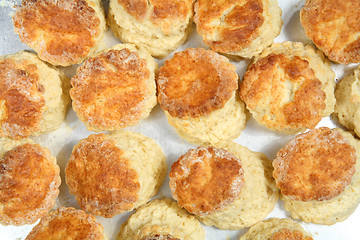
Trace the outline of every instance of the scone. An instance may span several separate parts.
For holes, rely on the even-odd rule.
[[[28,235],[25,240],[39,240],[37,239],[46,240],[60,239],[73,240],[83,239],[96,240],[108,240],[104,232],[103,226],[97,222],[96,218],[92,215],[80,210],[75,209],[71,207],[67,208],[63,207],[51,212],[40,221],[32,230]]]
[[[70,95],[73,101],[73,108],[82,122],[84,122],[88,130],[95,131],[113,131],[137,124],[142,119],[146,118],[157,102],[156,96],[155,71],[158,65],[145,49],[138,48],[131,44],[118,44],[94,57],[87,59],[82,66],[77,69],[77,73],[71,80],[72,87],[70,91]]]
[[[205,240],[205,233],[198,220],[183,209],[175,202],[169,199],[158,199],[150,202],[140,208],[133,214],[129,217],[127,221],[122,224],[117,240]]]
[[[108,23],[115,35],[123,42],[131,43],[144,48],[154,57],[164,57],[174,50],[184,42],[192,31],[193,4],[196,0],[173,0],[169,1],[157,0],[148,0],[150,1],[140,0],[133,1],[125,0],[110,0],[108,19]]]
[[[238,83],[238,77],[235,67],[230,63],[228,59],[210,50],[206,50],[201,48],[189,48],[183,51],[175,53],[173,58],[167,60],[160,69],[157,77],[158,97],[158,101],[164,111],[169,123],[175,128],[179,135],[188,141],[197,144],[210,143],[214,144],[220,142],[237,138],[245,127],[247,116],[246,110],[244,104],[239,98],[237,93]]]
[[[274,170],[273,174],[277,185],[281,192],[285,207],[291,214],[292,218],[314,223],[330,225],[346,219],[355,210],[359,203],[360,199],[360,162],[359,158],[360,144],[351,134],[340,129],[330,129],[326,127],[311,130],[296,137],[277,153],[277,157],[273,162]]]
[[[97,50],[98,45],[103,36],[106,26],[101,0],[22,0],[22,4],[16,7],[16,11],[13,17],[14,31],[19,34],[20,40],[35,50],[41,59],[54,65],[67,66],[81,62]]]
[[[240,240],[313,240],[310,234],[305,231],[301,226],[301,225],[297,223],[290,219],[271,218],[258,223],[252,226],[247,233],[240,238]]]
[[[318,48],[323,51],[330,60],[344,64],[360,62],[360,23],[359,19],[360,11],[360,1],[346,0],[306,0],[305,5],[300,12],[300,21],[305,30],[307,37],[311,39]]]
[[[320,52],[315,50],[311,46],[300,43],[286,42],[282,43],[276,43],[262,52],[249,67],[240,86],[240,97],[245,103],[247,108],[258,123],[272,130],[287,134],[292,134],[304,131],[309,128],[315,128],[322,118],[331,114],[334,110],[335,99],[334,95],[335,79],[335,74],[331,69],[330,64]]]
[[[94,134],[80,141],[74,148],[65,170],[66,176],[66,182],[69,187],[70,193],[75,195],[77,202],[83,210],[108,218],[124,212],[132,210],[147,202],[153,196],[158,192],[166,173],[166,159],[161,149],[153,140],[138,133],[124,131],[122,132],[114,132],[110,134]]]
[[[58,128],[64,119],[68,104],[70,100],[68,93],[69,84],[68,80],[61,71],[48,65],[43,62],[33,53],[23,51],[12,55],[0,56],[0,137],[6,137],[16,139],[23,138],[49,132]]]
[[[198,0],[195,4],[195,13],[194,20],[197,26],[197,30],[204,40],[205,44],[209,45],[212,50],[230,55],[238,56],[246,58],[250,58],[262,52],[262,50],[272,44],[275,37],[280,34],[282,23],[281,10],[278,4],[277,0],[246,0],[224,1],[217,0],[213,1],[207,0]]]
[[[59,193],[59,186],[61,182],[60,171],[55,158],[51,155],[49,150],[33,143],[30,139],[24,139],[17,141],[5,138],[0,138],[0,224],[5,225],[16,225],[33,224],[40,218],[46,215],[48,211],[52,208]]]
[[[360,67],[356,68],[353,74],[347,76],[343,79],[337,83],[336,87],[335,92],[336,101],[334,114],[338,119],[340,123],[348,129],[355,132],[360,137]]]
[[[179,205],[184,208],[189,212],[196,215],[205,225],[213,225],[222,229],[239,229],[251,226],[257,222],[263,219],[273,210],[274,206],[278,199],[278,191],[271,175],[272,171],[271,163],[264,154],[253,152],[246,148],[235,143],[230,142],[228,143],[223,143],[217,147],[199,147],[195,149],[191,149],[185,154],[180,157],[172,166],[169,174],[170,180],[170,188],[172,192],[172,196],[177,200]]]

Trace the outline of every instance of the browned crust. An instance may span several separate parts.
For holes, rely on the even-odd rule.
[[[44,240],[51,239],[64,239],[65,235],[67,239],[76,239],[99,240],[103,240],[105,239],[102,225],[96,221],[96,218],[92,215],[84,212],[84,211],[75,209],[70,207],[68,208],[63,207],[59,209],[50,213],[40,221],[38,225],[35,226],[26,238],[26,240],[33,240],[40,239]]]
[[[322,89],[322,84],[320,80],[316,78],[314,71],[310,67],[308,61],[297,56],[291,59],[283,54],[275,54],[273,53],[256,61],[248,70],[245,74],[240,86],[240,97],[246,103],[247,108],[255,112],[259,112],[262,108],[267,109],[268,113],[258,120],[271,128],[282,129],[314,128],[321,119],[323,111],[326,106],[325,102],[326,96]],[[290,81],[290,88],[287,86]]]
[[[350,182],[355,172],[356,154],[355,148],[349,144],[348,140],[343,137],[338,131],[330,129],[326,127],[322,127],[299,135],[292,140],[283,148],[278,152],[277,157],[273,162],[274,170],[273,174],[276,181],[276,184],[283,194],[295,200],[304,201],[309,201],[314,200],[319,201],[328,200],[340,194]]]
[[[71,79],[72,88],[70,91],[70,95],[73,101],[73,107],[81,120],[91,127],[106,130],[120,129],[137,123],[141,118],[146,106],[146,101],[151,93],[147,83],[150,77],[150,71],[147,67],[147,63],[145,59],[140,58],[137,52],[133,52],[126,48],[121,50],[111,50],[101,54],[95,58],[91,58],[85,61],[84,65],[77,69],[77,74]]]
[[[360,1],[344,0],[307,0],[300,13],[300,19],[307,36],[312,39],[316,46],[326,54],[330,60],[344,64],[360,62],[360,37],[355,35],[360,34]]]
[[[21,5],[16,8],[16,12],[13,18],[14,27],[22,42],[26,43],[36,51],[40,58],[56,65],[62,65],[66,66],[75,63],[79,62],[88,55],[92,48],[97,45],[97,38],[101,35],[100,20],[96,15],[95,10],[84,0],[69,0],[65,1],[45,0],[23,0]]]
[[[78,203],[83,210],[92,212],[92,213],[106,217],[112,217],[125,211],[131,210],[138,198],[138,193],[140,189],[140,185],[137,172],[131,166],[129,160],[123,157],[123,151],[115,145],[115,141],[106,138],[106,134],[94,134],[82,140],[74,148],[66,167],[66,182],[70,189],[70,193],[74,194]]]
[[[18,225],[34,223],[37,219],[43,217],[53,206],[57,197],[59,192],[58,188],[61,181],[59,174],[59,169],[49,151],[36,144],[23,144],[7,152],[0,161],[0,222],[3,224],[9,224]]]
[[[225,207],[233,202],[240,193],[244,183],[243,171],[240,160],[231,153],[225,150],[212,147],[199,147],[195,149],[191,149],[185,154],[180,157],[172,166],[169,174],[170,180],[170,188],[172,192],[172,196],[178,201],[179,205],[183,207],[192,214],[201,215],[209,214]]]
[[[238,86],[237,82],[238,78],[235,67],[224,57],[210,50],[206,50],[201,48],[189,48],[183,51],[175,53],[173,57],[166,61],[159,71],[157,79],[158,93],[158,100],[161,106],[164,110],[168,111],[171,116],[180,118],[195,117],[203,116],[223,107],[230,98]]]
[[[226,53],[231,53],[240,51],[251,43],[259,34],[259,28],[264,24],[264,15],[263,17],[264,8],[262,0],[230,1],[221,1],[199,0],[195,4],[195,13],[194,20],[197,25],[197,30],[203,37],[205,43],[211,47],[215,51]],[[219,34],[218,40],[209,39],[205,36]],[[218,22],[218,24],[214,24],[214,22]]]
[[[43,95],[45,91],[44,86],[39,83],[39,79],[37,66],[25,60],[21,61],[16,61],[10,58],[0,61],[0,109],[3,113],[0,117],[0,137],[8,137],[16,139],[27,137],[39,130],[41,118],[45,109],[45,100]]]
[[[293,231],[287,228],[282,228],[284,229],[281,229],[277,232],[273,234],[269,240],[313,240],[313,238],[309,236],[305,236],[302,232],[295,230],[293,230]]]
[[[143,21],[148,18],[156,25],[161,27],[164,32],[168,32],[171,30],[171,26],[174,22],[179,21],[181,22],[186,20],[187,16],[190,14],[192,15],[194,0],[166,0],[168,1],[160,0],[122,0],[117,0],[119,4],[123,6],[126,11],[132,16],[139,21]]]

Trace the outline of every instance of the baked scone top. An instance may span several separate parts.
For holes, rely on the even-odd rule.
[[[302,232],[295,230],[291,230],[287,228],[283,228],[276,232],[268,239],[271,240],[313,240],[313,238],[309,236],[305,236]]]
[[[162,0],[117,0],[119,4],[123,6],[126,11],[132,16],[139,21],[142,21],[147,18],[151,20],[151,22],[160,27],[162,31],[166,34],[170,33],[172,25],[176,22],[181,22],[186,20],[189,14],[192,15],[193,11],[193,4],[195,0],[170,0],[166,1]]]
[[[92,215],[84,212],[84,211],[75,209],[70,207],[68,208],[63,207],[50,213],[40,221],[38,225],[36,225],[26,238],[26,240],[33,240],[40,239],[44,240],[57,239],[64,239],[66,235],[66,239],[77,239],[100,240],[104,240],[105,238],[102,225],[96,221],[96,218]]]
[[[316,46],[324,52],[330,60],[344,64],[360,62],[360,10],[360,1],[346,0],[307,0],[304,7],[300,10],[300,19],[306,34],[311,39],[312,39]]]
[[[165,62],[163,66],[160,68],[157,80],[158,92],[158,100],[161,106],[164,110],[168,111],[171,116],[181,118],[205,116],[215,110],[222,108],[232,95],[238,86],[238,77],[235,66],[231,64],[227,58],[216,53],[210,50],[206,50],[201,48],[189,48],[183,51],[175,53],[173,57]]]
[[[223,208],[232,203],[240,193],[244,183],[243,170],[240,160],[231,153],[223,149],[211,147],[199,147],[190,150],[179,158],[172,166],[169,174],[170,180],[170,188],[172,192],[172,196],[178,201],[179,205],[183,207],[190,213],[198,215],[206,215]]]
[[[195,4],[195,13],[194,20],[197,25],[197,31],[203,36],[205,44],[209,45],[214,51],[226,53],[236,52],[241,50],[250,44],[252,40],[256,38],[259,33],[259,28],[264,24],[264,18],[263,14],[264,8],[263,0],[223,1],[218,0],[214,1],[206,0],[198,0]]]
[[[141,118],[146,101],[152,93],[152,89],[148,89],[148,84],[146,83],[150,78],[150,73],[145,59],[140,58],[137,52],[125,48],[120,50],[114,49],[101,54],[96,57],[87,59],[81,67],[79,67],[75,76],[71,80],[72,89],[70,91],[70,95],[73,101],[73,107],[81,120],[96,129],[111,130],[122,128],[136,123]]]
[[[26,60],[16,60],[9,58],[0,59],[0,137],[8,137],[16,139],[30,136],[35,131],[39,130],[39,125],[45,109],[45,99],[43,95],[45,90],[43,85],[39,83],[39,78],[36,65]]]
[[[284,195],[288,196],[294,200],[305,201],[317,200],[318,201],[328,200],[340,194],[350,182],[355,172],[356,154],[356,150],[338,131],[330,129],[326,127],[322,127],[299,135],[292,140],[283,148],[278,152],[277,157],[273,162],[274,170],[273,174],[276,181],[276,185]]]
[[[21,5],[17,6],[16,12],[13,18],[15,30],[19,35],[21,41],[27,44],[31,47],[35,49],[41,59],[49,62],[55,65],[67,66],[82,61],[96,44],[98,38],[101,34],[101,22],[94,9],[90,4],[90,1],[80,0],[34,0],[23,0]]]
[[[27,143],[16,147],[5,153],[3,157],[0,161],[0,223],[7,224],[13,224],[17,225],[24,224],[33,223],[39,218],[43,216],[52,207],[59,192],[58,188],[61,181],[59,174],[59,168],[56,164],[56,160],[51,156],[49,151],[36,144],[31,144]]]
[[[110,139],[106,139],[106,134],[92,134],[87,138],[80,141],[74,148],[71,156],[66,167],[66,181],[70,189],[70,193],[74,194],[81,208],[92,213],[106,217],[111,217],[122,212],[130,210],[138,198],[138,193],[140,188],[140,184],[138,180],[138,173],[130,166],[130,160],[123,157],[123,151],[115,145],[115,141]]]
[[[240,86],[240,96],[250,110],[260,114],[260,121],[264,123],[271,129],[281,129],[288,130],[302,128],[314,128],[323,116],[322,113],[326,106],[325,102],[326,96],[322,88],[322,84],[320,80],[316,78],[314,71],[309,65],[307,60],[297,56],[291,58],[282,53],[272,53],[257,60],[248,70],[245,74]]]

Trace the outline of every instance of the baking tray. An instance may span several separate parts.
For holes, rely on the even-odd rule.
[[[73,110],[69,109],[65,120],[57,131],[34,138],[34,141],[49,149],[56,158],[61,169],[62,184],[60,188],[60,193],[54,208],[65,206],[79,207],[74,198],[69,192],[64,179],[64,169],[73,147],[77,142],[91,134],[79,120]],[[189,144],[178,136],[174,130],[168,123],[161,108],[157,105],[151,113],[148,119],[142,120],[137,126],[126,128],[129,130],[141,133],[154,139],[162,148],[167,158],[168,167],[181,155],[189,149],[197,146]],[[247,123],[246,128],[235,142],[245,146],[252,150],[265,153],[269,159],[274,159],[278,150],[286,144],[294,135],[277,134],[258,125],[252,117]],[[309,224],[299,221],[305,230],[313,234],[314,239],[325,240],[334,239],[344,239],[351,240],[360,239],[360,207],[345,221],[329,226]],[[283,25],[281,33],[274,42],[295,41],[311,44],[311,40],[307,39],[299,20],[299,11],[304,4],[305,0],[279,0],[279,4],[282,10]],[[14,33],[11,18],[14,12],[13,5],[21,2],[17,0],[0,0],[0,55],[15,53],[20,50],[31,49],[20,41],[18,36]],[[223,230],[203,225],[207,240],[238,240],[248,229],[244,229],[235,231]],[[120,226],[129,216],[133,212],[128,212],[109,219],[97,217],[98,221],[103,225],[109,240],[115,240]],[[0,240],[7,240],[24,239],[34,225],[18,226],[0,226]],[[188,40],[175,51],[180,51],[190,47],[206,47],[197,33],[193,32]],[[340,79],[345,75],[350,74],[357,65],[353,64],[346,65],[332,64],[332,68],[336,73],[336,80]],[[108,29],[101,44],[101,48],[108,48],[119,42]],[[274,209],[268,217],[291,217],[284,209],[282,202],[278,201]],[[171,197],[171,193],[168,185],[169,179],[167,177],[159,193],[153,198]],[[242,77],[250,60],[244,60],[237,62],[232,62],[237,68],[237,73]],[[341,126],[328,117],[322,120],[318,126],[339,127]],[[62,68],[69,77],[74,75],[77,66]],[[157,60],[160,66],[164,63],[164,59]],[[109,5],[105,1],[103,6]],[[167,58],[172,57],[171,53]]]

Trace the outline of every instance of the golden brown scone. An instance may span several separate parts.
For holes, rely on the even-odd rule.
[[[123,212],[132,210],[148,201],[151,197],[157,193],[164,179],[166,168],[165,157],[160,147],[151,139],[140,134],[125,131],[123,132],[116,132],[109,134],[94,134],[80,141],[74,148],[65,170],[66,174],[66,182],[70,188],[70,193],[74,194],[78,203],[82,209],[107,218],[112,217]]]
[[[265,218],[268,213],[271,212],[278,198],[278,193],[271,175],[272,170],[271,164],[263,154],[253,152],[246,148],[234,143],[223,143],[218,147],[199,147],[195,149],[191,149],[185,154],[180,157],[172,166],[169,175],[170,181],[169,185],[172,192],[172,196],[178,201],[179,205],[191,213],[196,215],[205,225],[213,225],[222,229],[237,229],[248,227]]]
[[[333,112],[335,101],[334,95],[335,75],[331,69],[330,64],[319,51],[315,51],[312,47],[301,43],[283,42],[285,43],[275,43],[271,47],[264,50],[254,61],[245,74],[242,82],[240,86],[240,97],[245,103],[252,115],[258,123],[272,130],[287,134],[291,134],[304,131],[308,128],[314,128],[320,121],[324,117],[329,115]]]
[[[0,151],[0,223],[3,225],[21,225],[34,223],[40,218],[44,216],[54,205],[59,192],[59,187],[61,180],[59,175],[60,171],[55,158],[50,153],[48,149],[44,148],[37,144],[33,144],[30,139],[24,139],[20,141],[15,141],[8,139],[1,138],[0,141],[1,146]]]
[[[154,57],[165,57],[184,42],[192,31],[192,27],[193,5],[196,0],[169,0],[165,1],[161,0],[110,0],[108,19],[108,23],[115,35],[125,43],[131,43],[144,48]]]
[[[152,108],[157,104],[156,95],[155,72],[157,65],[153,58],[144,49],[138,48],[131,44],[118,44],[92,58],[87,59],[82,66],[77,69],[77,74],[71,79],[72,88],[70,91],[70,95],[73,101],[73,107],[81,121],[83,121],[88,129],[92,131],[113,131],[137,124],[142,119],[147,118]]]
[[[323,51],[330,60],[344,64],[360,62],[360,23],[359,19],[360,13],[360,2],[351,0],[307,0],[304,7],[300,10],[300,21],[305,30],[306,35],[310,38],[319,49]]]
[[[106,28],[103,8],[100,0],[22,0],[22,4],[16,7],[16,11],[13,17],[14,31],[19,34],[20,40],[35,50],[41,59],[55,65],[67,66],[81,62],[94,52],[95,52]]]
[[[305,231],[301,226],[301,225],[290,219],[269,218],[271,219],[265,220],[256,224],[252,226],[246,234],[242,236],[239,240],[313,240],[310,234]]]
[[[250,58],[262,52],[263,49],[272,44],[275,37],[280,34],[282,23],[281,14],[281,10],[278,4],[277,0],[257,0],[217,1],[199,0],[195,4],[195,13],[194,20],[197,25],[197,30],[202,37],[205,43],[210,46],[212,50],[231,55],[240,56],[246,58]]]
[[[23,138],[49,132],[58,128],[65,117],[67,107],[70,101],[68,93],[68,80],[61,71],[44,63],[33,53],[22,51],[15,54],[2,56],[0,58],[0,137],[7,137],[15,139]]]
[[[288,196],[295,200],[308,201],[315,200],[317,201],[328,200],[340,194],[350,182],[355,172],[356,154],[355,148],[351,146],[339,132],[323,127],[324,128],[315,129],[299,135],[278,152],[277,157],[273,162],[274,170],[274,176],[278,187],[284,195]]]
[[[240,160],[231,153],[223,149],[219,149],[212,147],[199,147],[196,149],[190,149],[187,153],[183,155],[172,165],[170,175],[170,188],[172,191],[172,196],[178,201],[179,205],[183,207],[193,214],[200,215],[206,215],[217,210],[221,209],[230,204],[237,198],[244,184],[243,171]]]
[[[349,130],[354,131],[358,137],[360,134],[360,115],[359,117],[360,111],[360,67],[354,70],[354,73],[345,77],[337,83],[335,91],[336,102],[335,106],[334,115],[338,118],[339,122]]]
[[[293,218],[297,219],[300,218],[307,222],[323,224],[332,224],[345,219],[354,211],[360,200],[360,190],[356,189],[360,181],[360,164],[358,160],[359,143],[351,134],[338,129],[330,129],[326,127],[322,127],[299,135],[292,140],[283,148],[278,152],[277,157],[273,162],[274,170],[273,174],[276,181],[277,186],[280,190],[287,210],[291,212]]]
[[[210,50],[206,50],[201,48],[189,48],[183,51],[175,53],[173,58],[167,60],[160,69],[157,79],[158,93],[158,100],[167,117],[170,124],[173,125],[180,135],[192,143],[215,143],[235,138],[239,135],[241,130],[245,127],[246,115],[243,103],[235,95],[238,85],[238,78],[235,67],[230,63],[228,59]],[[224,119],[224,114],[228,117]]]
[[[75,209],[71,207],[67,208],[63,207],[51,212],[40,221],[32,230],[26,238],[26,240],[36,240],[40,239],[45,240],[57,239],[66,240],[76,240],[80,239],[93,240],[105,240],[107,239],[104,232],[103,226],[97,222],[96,218],[92,215],[80,210]]]
[[[198,220],[187,212],[171,199],[156,199],[142,206],[123,223],[118,234],[117,240],[205,240],[205,233]]]

